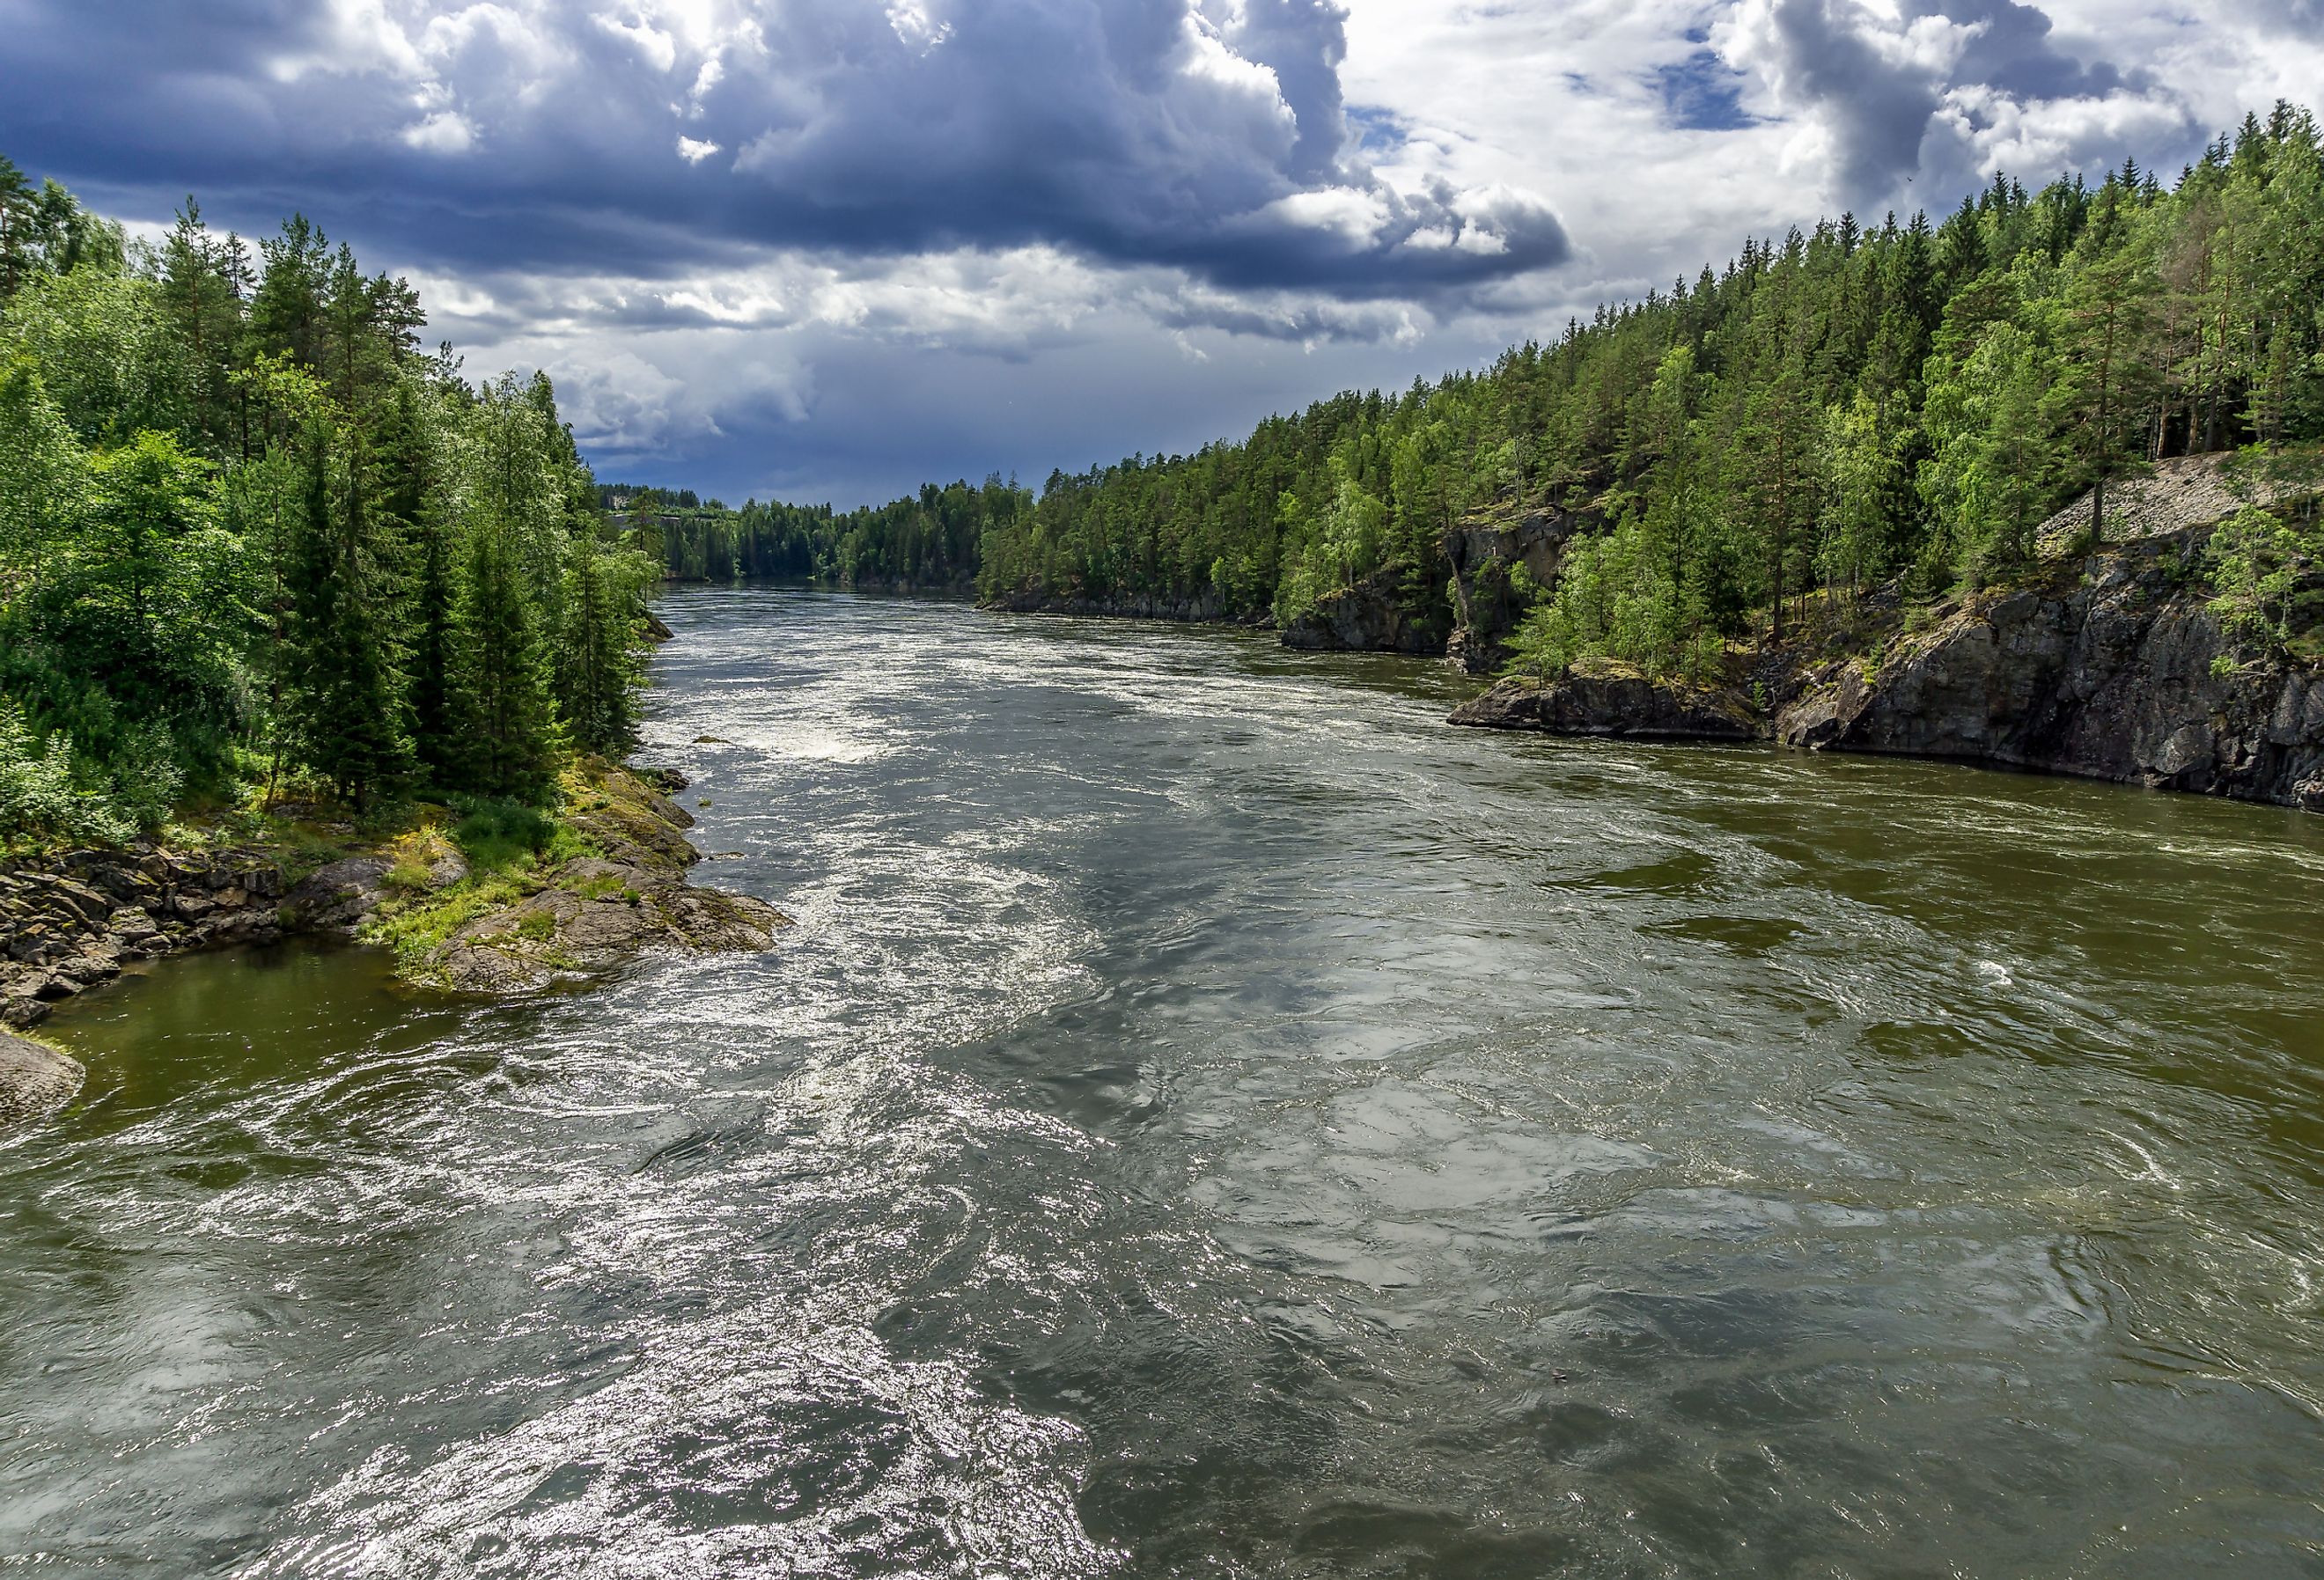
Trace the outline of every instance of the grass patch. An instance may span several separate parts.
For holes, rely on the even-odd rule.
[[[440,822],[426,824],[392,840],[384,850],[392,864],[384,877],[391,887],[410,893],[431,892],[437,886],[433,870],[446,860],[464,858]],[[440,817],[449,815],[434,808]]]
[[[392,948],[396,956],[399,971],[408,975],[421,972],[430,958],[460,928],[491,912],[519,903],[539,890],[537,885],[528,886],[505,876],[492,874],[461,883],[437,895],[416,899],[389,901],[376,911],[364,931],[364,941]]]

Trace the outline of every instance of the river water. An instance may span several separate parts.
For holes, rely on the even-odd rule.
[[[54,1025],[93,1070],[81,1104],[0,1148],[0,1570],[240,1575],[2295,1575],[2324,1569],[2324,818],[1945,765],[1506,737],[1443,725],[1466,683],[1410,661],[1288,656],[1253,633],[993,616],[959,606],[754,589],[673,596],[647,757],[692,774],[708,878],[783,904],[802,924],[770,958],[651,959],[591,993],[485,1008],[402,994],[367,952],[301,949],[176,962],[77,1004]]]

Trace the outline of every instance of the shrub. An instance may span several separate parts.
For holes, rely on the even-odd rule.
[[[69,739],[60,734],[42,739],[32,730],[17,705],[0,698],[0,844],[46,838],[114,844],[128,838],[134,824],[101,794],[78,784]]]

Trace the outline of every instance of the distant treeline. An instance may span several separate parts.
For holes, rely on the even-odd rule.
[[[160,823],[189,799],[231,799],[302,779],[359,807],[407,793],[540,799],[567,752],[620,753],[632,742],[649,559],[616,537],[544,376],[470,384],[447,352],[420,350],[421,308],[407,283],[371,274],[301,217],[257,247],[209,230],[191,201],[158,246],[134,246],[52,181],[38,189],[0,158],[0,838],[106,838]]]
[[[973,573],[983,595],[1211,605],[1228,615],[1288,619],[1360,583],[1426,620],[1446,613],[1445,529],[1466,517],[1545,508],[1569,513],[1581,534],[1554,589],[1540,589],[1519,649],[1536,663],[1607,652],[1658,669],[1714,661],[1735,636],[1776,637],[1805,600],[1899,583],[1925,596],[2006,576],[2033,557],[2034,528],[2065,502],[2095,489],[2102,534],[2107,485],[2166,457],[2258,445],[2280,451],[2324,439],[2324,164],[2312,114],[2284,105],[2218,142],[2168,184],[2128,160],[2095,186],[2071,176],[2034,192],[2001,175],[1945,219],[1841,217],[1774,242],[1748,241],[1731,263],[1508,352],[1489,368],[1389,394],[1347,393],[1187,456],[1146,457],[1046,480],[1037,503],[1014,487],[925,489],[918,499],[849,514],[761,504],[675,531],[663,544],[671,574],[770,573],[938,584]]]
[[[725,580],[742,576],[825,579],[844,586],[966,589],[975,582],[987,534],[1013,529],[1036,508],[1030,493],[993,475],[977,488],[964,482],[923,487],[917,496],[838,514],[831,506],[750,503],[731,511],[715,500],[701,504],[692,490],[602,489],[602,501],[631,527],[669,578]]]

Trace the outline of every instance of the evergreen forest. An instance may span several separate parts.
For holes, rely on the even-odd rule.
[[[633,742],[650,559],[609,523],[545,376],[468,383],[448,351],[421,348],[422,309],[406,282],[363,271],[352,252],[299,217],[256,248],[210,229],[190,201],[158,245],[134,245],[53,181],[36,187],[0,159],[0,838],[121,839],[189,804],[237,803],[300,787],[361,811],[412,796],[540,803],[568,754],[623,753]]]
[[[1445,532],[1459,522],[1535,508],[1566,513],[1579,531],[1553,589],[1538,589],[1516,645],[1523,660],[1550,670],[1600,653],[1661,672],[1712,667],[1738,637],[1776,642],[1817,601],[1886,588],[1931,598],[2012,576],[2034,559],[2035,528],[2068,501],[2093,493],[2092,531],[2104,538],[2107,489],[2170,457],[2248,448],[2296,457],[2324,438],[2324,158],[2313,114],[2280,104],[2168,180],[2128,160],[2096,185],[2071,176],[2034,190],[2000,175],[1943,219],[1843,217],[1774,240],[1748,240],[1734,261],[1509,351],[1490,367],[1391,394],[1351,393],[1264,422],[1245,440],[1049,477],[1036,506],[1005,518],[983,538],[980,587],[987,596],[1146,600],[1286,623],[1348,587],[1370,587],[1422,621],[1448,622]],[[2319,548],[2262,523],[2240,536],[2260,559],[2223,568],[2228,582],[2282,578],[2284,559]]]

